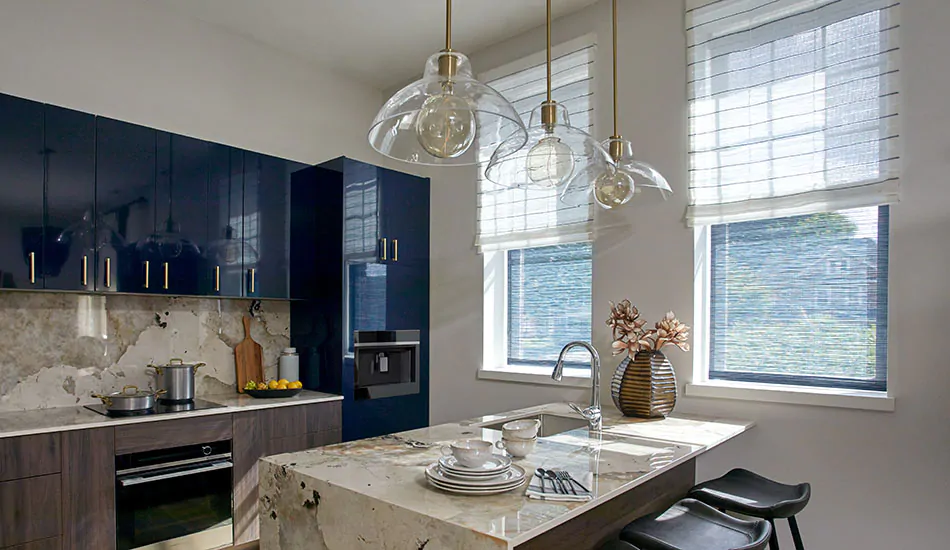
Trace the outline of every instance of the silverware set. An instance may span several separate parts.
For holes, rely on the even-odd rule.
[[[569,472],[561,470],[546,470],[542,468],[537,468],[534,475],[540,479],[540,488],[542,493],[547,493],[546,481],[550,482],[551,487],[554,493],[559,494],[565,494],[579,495],[574,486],[579,488],[585,493],[589,494],[590,492],[586,487],[572,477]]]

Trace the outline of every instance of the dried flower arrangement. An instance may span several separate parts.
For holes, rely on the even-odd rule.
[[[690,328],[676,319],[675,314],[671,311],[655,324],[655,329],[645,329],[646,322],[640,319],[640,314],[637,308],[631,304],[629,300],[624,300],[616,304],[610,302],[611,314],[605,323],[612,328],[613,345],[613,356],[625,354],[632,357],[639,351],[659,351],[667,345],[673,345],[684,351],[689,351],[688,337]]]

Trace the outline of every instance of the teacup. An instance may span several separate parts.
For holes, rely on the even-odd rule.
[[[509,439],[513,439],[528,440],[537,437],[541,425],[541,421],[537,419],[523,419],[505,423],[502,427],[503,437]]]
[[[481,467],[492,458],[493,450],[492,442],[474,439],[456,441],[447,446],[442,447],[441,451],[444,456],[454,456],[458,463],[464,467],[475,468]]]
[[[504,438],[495,444],[498,448],[506,450],[512,457],[519,458],[525,457],[534,450],[537,439],[536,437],[531,439],[512,439]]]

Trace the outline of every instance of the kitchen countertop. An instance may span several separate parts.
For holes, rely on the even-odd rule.
[[[296,396],[290,398],[260,399],[241,394],[230,394],[206,396],[198,396],[202,399],[221,405],[222,407],[183,412],[119,418],[108,417],[89,410],[81,406],[32,410],[0,413],[0,439],[4,438],[45,433],[120,425],[232,413],[251,410],[310,404],[341,400],[343,396],[305,390]]]
[[[479,438],[496,441],[501,433],[481,426],[541,412],[576,417],[566,404],[552,404],[396,434],[264,458],[260,467],[262,513],[261,550],[309,548],[343,549],[354,548],[413,548],[425,546],[427,550],[462,548],[477,550],[514,548],[694,458],[752,428],[753,422],[680,415],[662,420],[627,419],[614,410],[605,412],[603,431],[593,433],[585,427],[538,439],[536,450],[525,459],[514,460],[530,474],[538,467],[568,470],[596,495],[590,502],[558,502],[527,499],[524,487],[501,495],[469,497],[453,495],[428,487],[423,468],[439,459],[441,445],[456,439]]]

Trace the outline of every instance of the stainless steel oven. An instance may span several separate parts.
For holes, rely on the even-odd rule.
[[[231,441],[221,441],[209,443],[116,456],[116,506],[117,550],[146,549],[204,550],[231,544],[233,540],[232,523],[232,478]]]

